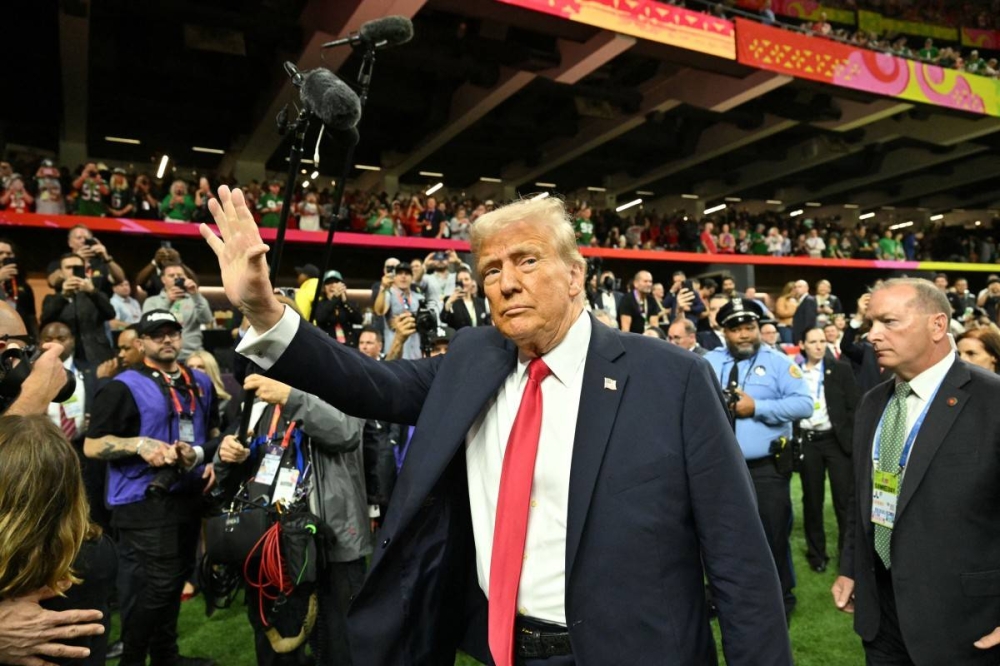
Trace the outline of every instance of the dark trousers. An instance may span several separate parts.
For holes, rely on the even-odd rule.
[[[198,534],[198,522],[193,520],[176,524],[156,525],[140,529],[123,527],[119,529],[119,547],[122,563],[119,573],[119,591],[121,598],[122,638],[124,645],[120,666],[142,666],[149,654],[151,666],[172,666],[178,659],[177,624],[184,582],[191,573],[191,565]]]
[[[792,520],[792,510],[790,492],[790,475],[780,474],[769,460],[766,464],[754,464],[749,468],[757,499],[758,511],[769,547],[773,556],[782,590],[784,600],[786,615],[793,611],[796,601],[792,591],[795,585],[790,552],[790,535]]]
[[[365,575],[365,559],[361,558],[350,562],[326,564],[315,591],[318,603],[318,613],[315,626],[308,642],[315,660],[306,656],[305,644],[290,653],[275,653],[266,634],[260,615],[259,595],[256,589],[248,586],[246,598],[249,619],[255,635],[255,648],[258,666],[298,666],[314,663],[320,666],[351,666],[347,627],[347,612],[352,598],[360,589]],[[298,635],[308,604],[308,595],[293,595],[287,609],[271,616],[265,615],[282,636],[289,637]]]
[[[828,471],[830,478],[833,504],[838,526],[838,540],[836,553],[839,559],[843,546],[844,537],[849,527],[849,508],[854,486],[852,459],[839,445],[834,434],[830,432],[810,441],[804,440],[800,476],[803,494],[803,516],[808,562],[814,567],[825,564],[829,559],[826,547],[826,539],[823,521],[826,476]]]
[[[867,666],[914,666],[903,640],[900,628],[892,582],[890,573],[886,570],[879,556],[874,555],[875,573],[880,609],[880,620],[878,633],[872,641],[863,641]]]

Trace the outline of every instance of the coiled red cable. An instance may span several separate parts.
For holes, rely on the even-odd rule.
[[[248,585],[258,590],[259,611],[262,624],[266,627],[270,626],[267,621],[264,607],[265,599],[275,600],[282,596],[288,596],[294,589],[294,581],[286,574],[280,546],[280,522],[277,522],[265,532],[251,550],[244,564],[244,577]],[[259,561],[256,580],[251,578],[251,561],[259,552]]]

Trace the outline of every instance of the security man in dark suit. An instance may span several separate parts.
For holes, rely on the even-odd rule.
[[[792,517],[790,490],[792,422],[812,416],[812,401],[800,369],[784,354],[762,343],[758,323],[763,314],[760,306],[751,300],[734,298],[719,309],[716,317],[725,334],[726,346],[712,350],[705,356],[724,389],[735,424],[735,435],[749,467],[757,498],[758,511],[782,586],[786,617],[793,611],[796,601],[793,593],[794,575],[789,552],[789,540]]]
[[[860,392],[848,363],[835,360],[829,353],[823,329],[815,328],[806,332],[804,340],[800,343],[805,359],[801,369],[813,400],[813,415],[796,423],[796,430],[802,444],[803,459],[800,464],[800,477],[803,493],[803,515],[807,549],[807,558],[812,569],[821,573],[826,571],[828,561],[823,516],[826,477],[829,472],[834,508],[838,525],[838,556],[842,549],[844,537],[849,527],[849,507],[854,486],[851,454],[855,411],[860,398]]]
[[[995,666],[1000,660],[1000,572],[997,561],[1000,545],[1000,409],[1000,377],[958,360],[947,337],[951,310],[945,294],[924,279],[893,279],[874,289],[866,317],[872,323],[869,337],[880,364],[896,376],[866,394],[859,407],[854,439],[856,491],[852,511],[853,527],[846,539],[840,570],[832,591],[837,608],[854,614],[854,627],[863,640],[867,663],[873,666],[908,664],[920,666]]]

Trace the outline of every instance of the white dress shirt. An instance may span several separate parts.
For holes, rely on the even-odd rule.
[[[811,369],[804,363],[801,368],[804,378],[809,388],[810,395],[814,400],[812,417],[800,421],[800,427],[807,430],[820,431],[830,431],[832,427],[825,397],[825,363],[819,363]]]
[[[583,313],[559,345],[542,357],[552,373],[541,385],[543,407],[541,430],[535,466],[529,517],[517,607],[519,613],[565,626],[565,584],[566,538],[570,471],[584,367],[591,334],[591,319]],[[474,423],[466,438],[466,456],[473,530],[476,546],[477,570],[480,586],[488,597],[492,546],[503,457],[527,381],[528,358],[519,357],[517,366]]]
[[[949,353],[940,361],[909,381],[911,392],[906,401],[907,414],[906,419],[906,435],[903,441],[906,441],[917,420],[935,391],[940,385],[954,363],[956,358],[953,353]],[[876,427],[875,439],[878,439],[880,427]],[[874,461],[874,438],[872,444],[872,457]],[[910,452],[912,458],[913,447]],[[896,382],[901,381],[897,378]]]
[[[48,407],[47,412],[50,419],[56,426],[61,428],[61,422],[60,405],[65,410],[67,417],[74,420],[78,435],[83,435],[85,430],[87,406],[85,400],[85,389],[83,375],[76,367],[72,355],[63,362],[64,367],[75,375],[76,382],[73,395],[63,403],[51,402]]]
[[[523,565],[518,596],[518,612],[549,622],[565,625],[565,583],[566,537],[570,472],[584,368],[592,330],[591,319],[583,312],[562,342],[542,358],[553,373],[542,382],[543,415],[533,483]],[[496,508],[504,452],[526,385],[528,358],[519,357],[517,366],[475,421],[466,438],[466,457],[473,532],[476,545],[477,572],[480,585],[487,597]],[[280,321],[267,332],[261,334],[250,327],[236,350],[266,371],[270,369],[289,345],[297,332],[300,317],[287,307]]]

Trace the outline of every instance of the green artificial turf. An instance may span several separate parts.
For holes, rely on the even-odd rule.
[[[810,570],[805,559],[805,546],[801,520],[801,489],[797,475],[792,481],[792,495],[796,521],[792,533],[792,547],[798,582],[796,589],[798,605],[791,622],[790,631],[795,663],[800,666],[850,666],[864,663],[860,640],[853,631],[850,616],[839,612],[833,607],[829,590],[836,576],[834,560],[826,573],[818,574]],[[211,657],[221,666],[251,666],[255,664],[252,633],[243,603],[239,599],[231,609],[217,612],[210,618],[205,618],[203,601],[200,596],[182,605],[179,627],[181,653],[187,656]],[[836,539],[835,521],[828,487],[825,520],[831,555],[835,549]],[[460,654],[455,666],[474,666],[480,662]],[[718,640],[719,635],[717,623],[712,623]],[[111,636],[118,636],[115,628]]]

